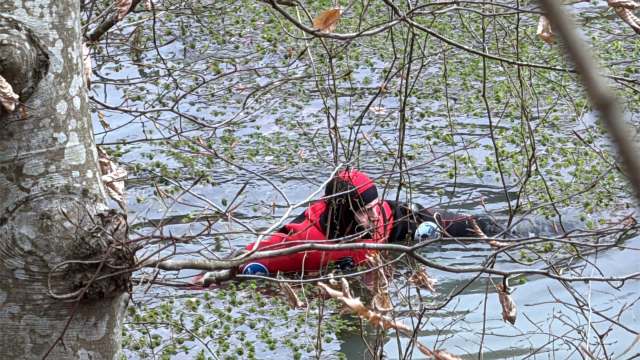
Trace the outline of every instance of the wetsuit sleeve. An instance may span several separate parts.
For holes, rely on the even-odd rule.
[[[311,250],[270,258],[257,260],[243,264],[238,271],[243,274],[270,274],[280,272],[318,271],[332,261],[337,265],[343,262],[350,266],[358,265],[366,259],[368,251],[360,249],[356,250],[322,251]],[[268,239],[261,241],[257,248],[265,251],[283,249],[307,243],[330,244],[337,244],[332,240],[327,240],[324,233],[319,225],[319,215],[324,208],[324,204],[317,203],[302,214],[282,228]],[[247,250],[253,250],[255,243],[247,246]],[[365,240],[364,242],[372,242],[372,240]]]
[[[394,211],[394,224],[393,229],[389,237],[389,242],[409,240],[413,240],[416,229],[423,222],[428,221],[436,223],[443,227],[451,237],[477,237],[470,220],[474,220],[483,232],[488,236],[496,235],[502,232],[502,227],[494,222],[491,218],[482,216],[474,216],[457,212],[439,209],[427,209],[417,204],[413,210],[407,204],[403,204],[387,201]]]
[[[469,215],[440,209],[436,210],[424,209],[426,211],[438,221],[437,223],[441,225],[447,232],[450,236],[457,237],[477,237],[478,235],[474,229],[473,222],[475,222],[479,229],[487,236],[493,236],[503,233],[504,227],[496,222],[491,218],[486,216]]]

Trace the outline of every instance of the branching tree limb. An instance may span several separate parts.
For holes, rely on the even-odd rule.
[[[640,201],[640,162],[636,148],[634,147],[628,134],[628,127],[623,119],[617,100],[603,77],[598,70],[592,56],[588,51],[589,47],[576,32],[572,20],[557,1],[551,0],[541,0],[541,3],[546,11],[554,29],[559,33],[564,41],[564,44],[576,66],[576,70],[581,74],[583,83],[591,101],[596,109],[600,111],[602,120],[610,134],[627,167],[627,177],[634,190],[636,199]]]
[[[89,36],[89,41],[93,42],[97,41],[108,31],[118,22],[118,14],[116,10],[112,16],[100,24]],[[129,13],[135,9],[137,5],[142,1],[140,0],[132,0],[130,10],[129,8]]]

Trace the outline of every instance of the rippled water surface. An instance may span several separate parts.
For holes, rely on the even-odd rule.
[[[101,55],[91,96],[110,107],[126,106],[131,112],[103,111],[112,129],[104,129],[95,112],[96,141],[112,151],[119,163],[129,167],[130,176],[126,183],[127,205],[132,226],[142,236],[160,233],[155,227],[164,223],[163,233],[186,237],[208,227],[205,217],[217,218],[215,210],[239,204],[230,215],[218,220],[208,234],[164,250],[162,254],[177,252],[181,258],[226,256],[232,249],[242,249],[286,213],[287,207],[283,194],[291,204],[303,201],[314,193],[334,169],[333,154],[321,91],[336,90],[338,95],[324,98],[337,116],[336,129],[358,158],[339,158],[375,178],[383,197],[477,214],[490,213],[506,225],[510,217],[507,197],[531,204],[543,203],[542,184],[529,194],[522,194],[518,161],[508,162],[504,184],[490,162],[495,159],[494,145],[519,157],[523,144],[514,139],[521,126],[530,125],[539,136],[536,162],[558,195],[588,181],[572,173],[579,166],[592,177],[606,170],[601,159],[584,155],[610,149],[598,123],[596,113],[585,106],[577,110],[566,98],[585,96],[576,83],[563,78],[568,89],[557,102],[547,83],[540,85],[538,103],[530,104],[529,120],[521,118],[518,110],[502,114],[516,99],[502,99],[503,85],[510,82],[501,64],[492,64],[492,122],[477,95],[481,86],[476,75],[452,75],[446,88],[442,84],[443,62],[439,54],[428,57],[408,102],[404,153],[405,185],[398,196],[399,172],[393,157],[398,153],[400,121],[399,80],[386,85],[391,89],[376,98],[372,109],[366,107],[381,86],[390,59],[363,41],[363,60],[345,65],[353,74],[336,88],[315,86],[314,81],[294,81],[253,97],[255,108],[241,110],[241,102],[250,97],[244,87],[265,87],[278,79],[309,73],[313,62],[306,57],[284,69],[241,72],[255,63],[231,64],[223,59],[237,49],[248,54],[265,39],[261,30],[243,32],[218,24],[213,34],[224,33],[226,45],[212,45],[209,50],[186,46],[191,39],[208,45],[208,36],[185,35],[155,51]],[[406,285],[411,264],[404,260],[398,263],[390,287],[396,317],[412,325],[420,308],[441,303],[449,294],[464,290],[440,310],[426,312],[416,339],[429,348],[445,349],[464,358],[476,359],[482,348],[483,359],[581,358],[579,332],[602,333],[608,350],[618,354],[630,345],[639,329],[638,280],[615,284],[575,282],[562,283],[541,275],[510,278],[518,314],[515,326],[503,321],[497,292],[487,276],[427,269],[438,281],[435,295]],[[205,291],[156,286],[135,292],[138,315],[155,310],[171,315],[178,324],[153,326],[153,330],[130,326],[134,335],[170,342],[179,327],[190,327],[200,322],[212,329],[207,339],[186,338],[187,350],[171,358],[190,359],[208,346],[215,352],[229,344],[219,355],[243,358],[249,353],[247,342],[254,343],[257,358],[316,357],[318,314],[323,316],[322,358],[370,358],[363,337],[371,343],[378,331],[365,323],[360,333],[359,320],[348,315],[339,320],[337,304],[320,300],[316,291],[307,292],[309,309],[289,310],[279,289],[260,280],[254,284],[231,283]],[[576,195],[558,206],[566,230],[585,229],[590,222],[597,227],[630,214],[630,196],[617,172],[612,184]],[[563,274],[622,276],[640,271],[636,249],[640,247],[640,239],[630,232],[618,247],[585,254],[562,265]],[[161,100],[185,94],[183,90],[162,91],[173,81],[168,74],[140,63],[153,64],[159,55],[170,65],[193,64],[187,69],[210,80],[211,88],[187,96],[174,108],[207,124],[200,127],[167,110]],[[460,267],[481,265],[496,250],[483,243],[445,241],[425,248],[422,255],[440,264]],[[522,236],[557,236],[555,227],[561,222],[549,205],[542,211],[529,215],[514,230]],[[387,358],[427,358],[417,350],[407,353],[409,339],[392,331],[379,338]],[[261,66],[280,65],[289,45],[303,51],[302,42],[282,40],[258,60]],[[167,137],[179,142],[180,136],[211,143],[207,147],[239,166],[232,166],[203,152],[192,152],[186,144],[149,140]],[[207,178],[175,202],[161,199],[156,191],[191,187],[198,171]],[[479,65],[462,52],[452,50],[450,66],[460,73]],[[566,286],[587,299],[594,312],[574,313],[576,301]],[[579,4],[575,8],[586,20],[602,12],[602,5]],[[267,16],[248,3],[234,10],[246,18]],[[505,270],[525,268],[500,254],[494,268]],[[178,274],[161,274],[162,280],[190,280],[197,271],[183,271]],[[593,147],[578,141],[575,134],[593,134]],[[241,70],[215,81],[215,71]],[[637,122],[634,107],[628,105],[625,118]],[[141,354],[130,342],[126,347],[131,359]],[[197,59],[219,55],[216,65]],[[366,294],[360,277],[351,286]],[[175,20],[160,25],[179,31]],[[608,195],[603,201],[595,193],[604,187]],[[533,27],[538,18],[528,17],[522,22]],[[526,214],[522,210],[512,219],[517,222]],[[123,31],[130,35],[139,30],[125,27]],[[501,145],[490,138],[492,128]],[[502,283],[502,278],[492,277],[493,284]],[[531,267],[544,270],[543,262]],[[145,100],[136,100],[135,95],[144,94]],[[144,249],[152,253],[158,245]]]

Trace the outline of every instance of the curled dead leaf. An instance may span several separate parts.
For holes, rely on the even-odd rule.
[[[97,146],[98,155],[98,159],[102,176],[102,180],[105,184],[106,191],[109,197],[118,203],[122,210],[126,212],[124,193],[124,180],[127,176],[127,171],[123,168],[117,166],[100,146]]]
[[[425,355],[431,357],[435,357],[434,353],[428,348],[419,342],[417,340],[415,343],[419,350]]]
[[[487,237],[478,226],[475,221],[474,219],[470,219],[471,225],[472,223],[473,230],[476,234],[478,237],[483,238],[487,238]]]
[[[288,283],[280,282],[279,285],[280,287],[285,293],[286,294],[290,304],[293,309],[304,308],[306,307],[305,303],[301,301],[298,297],[295,292]]]
[[[320,13],[317,18],[313,20],[313,29],[318,30],[323,33],[330,33],[334,31],[337,27],[339,20],[340,20],[341,10],[340,8],[336,8]]]
[[[366,261],[371,268],[377,268],[373,273],[373,285],[371,289],[372,293],[374,296],[371,303],[371,307],[375,310],[384,313],[389,312],[393,310],[388,295],[388,280],[385,271],[384,263],[381,256],[377,255],[367,257]]]
[[[613,8],[623,8],[631,10],[635,10],[639,8],[640,6],[640,5],[635,2],[636,1],[626,0],[607,0],[608,5]]]
[[[374,310],[379,312],[381,313],[385,313],[393,311],[393,307],[391,305],[388,295],[383,293],[384,294],[376,294],[373,298],[371,302],[371,305]]]
[[[428,348],[422,344],[416,341],[416,345],[421,352],[427,356],[434,358],[436,360],[461,360],[461,358],[460,357],[449,353],[445,350],[439,350],[433,351]]]
[[[370,319],[373,314],[361,301],[359,298],[352,298],[342,297],[340,299],[352,313],[357,315],[363,318]]]
[[[372,325],[380,326],[386,331],[392,328],[396,330],[400,330],[408,332],[412,332],[412,329],[400,322],[395,321],[387,318],[375,312],[371,312],[371,316],[369,319]]]
[[[324,290],[328,294],[332,297],[340,300],[351,313],[370,321],[372,325],[381,326],[385,331],[391,328],[398,330],[411,331],[410,328],[403,324],[387,318],[382,315],[371,310],[364,305],[359,298],[353,298],[347,282],[342,278],[343,291],[339,292],[322,283],[318,283],[318,286]],[[339,313],[344,314],[343,310]]]
[[[318,283],[318,286],[322,289],[323,289],[325,293],[333,298],[339,298],[343,297],[343,296],[342,292],[337,291],[332,288],[329,286],[323,283]]]
[[[640,19],[633,14],[632,11],[627,8],[621,7],[615,7],[614,10],[616,14],[636,32],[636,34],[640,34]]]
[[[128,13],[131,7],[132,1],[133,0],[118,0],[118,4],[116,21],[120,21],[123,20]]]
[[[345,278],[341,278],[341,282],[342,292],[343,296],[349,298],[353,298],[353,293],[351,290],[347,280]]]
[[[419,287],[424,288],[430,291],[435,296],[436,292],[433,285],[437,283],[437,279],[431,278],[428,274],[424,268],[420,268],[410,277],[409,281]]]
[[[101,124],[105,129],[110,129],[110,125],[104,118],[104,117],[103,113],[99,110],[98,111],[98,117]]]
[[[510,243],[506,242],[498,241],[494,240],[490,240],[486,242],[492,247],[498,248],[500,249],[506,247],[510,245]]]
[[[502,306],[502,312],[503,320],[508,321],[513,325],[515,324],[517,313],[516,305],[508,294],[504,290],[504,286],[500,284],[496,286],[499,293],[499,300]]]
[[[553,45],[555,39],[553,35],[552,36],[552,31],[550,22],[547,17],[541,14],[539,21],[536,34],[539,37],[549,45]]]
[[[83,46],[83,64],[87,87],[90,91],[91,87],[92,62],[89,49],[86,43],[84,43]]]
[[[459,356],[451,354],[445,350],[437,350],[434,352],[436,360],[463,360]]]
[[[410,332],[413,330],[412,329],[403,323],[394,320],[390,320],[386,318],[382,318],[384,319],[383,327],[385,331],[389,329],[390,328],[392,328],[398,331],[403,331]]]
[[[3,109],[9,113],[12,113],[15,109],[19,102],[19,96],[13,92],[12,86],[0,75],[0,106],[1,104]]]

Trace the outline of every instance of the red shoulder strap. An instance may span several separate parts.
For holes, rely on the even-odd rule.
[[[385,241],[388,237],[391,232],[393,225],[393,214],[392,210],[387,201],[382,200],[381,213],[377,224],[382,233],[382,236],[374,236],[375,242],[379,243]]]

